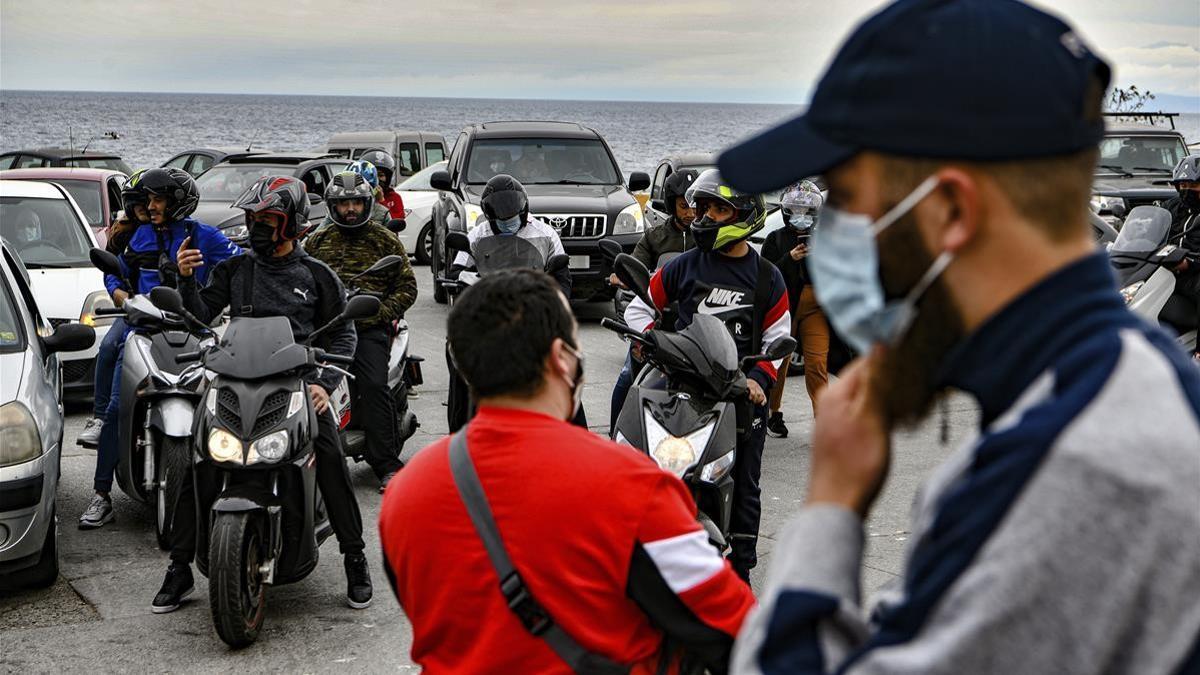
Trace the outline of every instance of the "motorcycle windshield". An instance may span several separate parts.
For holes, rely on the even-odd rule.
[[[1170,213],[1164,208],[1152,206],[1138,206],[1130,211],[1123,224],[1119,234],[1111,249],[1111,253],[1145,253],[1154,251],[1165,242],[1170,228],[1172,219]]]
[[[472,253],[478,271],[482,276],[505,269],[528,268],[541,270],[545,268],[545,262],[536,246],[527,240],[515,235],[494,235],[480,239],[475,243]]]
[[[708,315],[696,315],[690,325],[676,333],[657,332],[659,358],[668,375],[681,381],[691,381],[692,385],[714,396],[719,396],[740,374],[736,346],[724,323],[715,317]]]
[[[290,322],[285,316],[259,318],[241,317],[233,318],[219,345],[219,349],[209,354],[205,361],[205,366],[218,374],[237,379],[247,380],[267,378],[307,365],[308,355],[305,347],[295,343]]]

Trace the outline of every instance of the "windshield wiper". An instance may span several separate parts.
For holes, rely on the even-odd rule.
[[[32,262],[24,261],[24,264],[27,269],[38,269],[42,268],[59,269],[63,269],[73,267],[74,265],[70,263],[44,262]]]
[[[602,185],[605,183],[597,182],[587,182],[575,180],[561,179],[563,180],[551,181],[547,181],[531,183],[529,184],[538,185]]]
[[[1105,169],[1116,173],[1121,175],[1125,177],[1131,177],[1134,175],[1128,172],[1124,167],[1116,165],[1098,165],[1098,168]]]
[[[1169,175],[1172,173],[1171,170],[1160,167],[1140,167],[1136,166],[1131,168],[1134,170],[1146,171],[1154,173],[1160,173]]]

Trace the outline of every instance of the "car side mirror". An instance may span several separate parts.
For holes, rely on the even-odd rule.
[[[310,205],[317,205],[323,201],[323,197],[316,193],[307,193],[308,199]]]
[[[430,184],[432,188],[442,191],[452,191],[452,185],[449,173],[444,170],[439,170],[433,172],[430,176]]]
[[[75,322],[59,325],[50,335],[40,339],[43,349],[47,355],[62,352],[72,352],[85,350],[91,347],[95,342],[95,330],[90,326]]]
[[[624,252],[623,247],[615,241],[608,239],[602,239],[597,244],[600,249],[602,255],[609,264],[612,264],[618,256]]]
[[[642,191],[648,188],[651,184],[649,175],[646,172],[636,171],[630,174],[628,185],[629,191],[634,192]]]
[[[159,286],[152,289],[149,294],[150,301],[157,308],[164,311],[182,315],[186,313],[183,303],[182,297],[176,289],[164,286]]]
[[[457,251],[466,252],[470,252],[470,244],[468,236],[461,232],[450,232],[446,234],[445,244],[448,248]]]
[[[565,269],[569,266],[570,258],[568,255],[563,254],[559,254],[551,257],[547,262],[545,267],[545,271],[547,274],[554,275]]]
[[[649,288],[651,277],[650,273],[641,262],[629,254],[621,253],[613,260],[614,272],[623,284],[648,306],[654,309],[655,305],[650,295]]]
[[[386,225],[387,229],[394,233],[398,233],[403,232],[406,228],[406,220],[402,219],[390,219]]]
[[[122,275],[121,265],[116,255],[104,249],[98,248],[92,248],[89,252],[89,258],[94,267],[104,273],[119,277]]]

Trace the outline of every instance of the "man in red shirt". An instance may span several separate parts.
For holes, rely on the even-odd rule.
[[[554,279],[538,271],[515,270],[488,276],[457,299],[448,321],[448,339],[455,362],[479,403],[478,413],[465,429],[467,450],[507,554],[532,598],[544,609],[556,627],[586,651],[629,668],[631,672],[653,673],[665,662],[673,672],[683,659],[725,673],[733,640],[755,598],[713,547],[695,518],[695,506],[684,484],[643,455],[570,424],[581,394],[583,365],[574,318]],[[388,578],[415,630],[411,657],[429,673],[516,672],[571,672],[542,634],[527,629],[501,592],[499,576],[465,506],[450,468],[449,437],[422,450],[388,486],[380,513],[380,531]]]
[[[375,166],[378,177],[378,192],[376,196],[378,202],[389,209],[391,219],[406,219],[406,211],[400,194],[392,188],[396,173],[396,162],[392,155],[386,151],[377,149],[366,152],[358,159],[369,162]]]

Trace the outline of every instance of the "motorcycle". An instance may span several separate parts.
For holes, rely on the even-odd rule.
[[[160,310],[145,295],[133,295],[119,308],[101,308],[96,315],[122,316],[131,330],[125,342],[121,379],[118,430],[119,458],[115,478],[120,489],[137,502],[154,505],[156,541],[161,550],[169,550],[174,512],[187,466],[194,413],[200,399],[198,392],[204,373],[199,367],[181,368],[174,358],[179,354],[194,351],[214,342],[211,332],[197,336],[188,330],[177,314]],[[112,253],[96,248],[89,253],[93,265],[105,273],[122,276],[120,264]]]
[[[423,383],[421,364],[424,358],[409,355],[410,331],[406,320],[398,319],[393,325],[389,356],[387,382],[395,413],[396,455],[400,455],[405,442],[414,435],[420,424],[415,415],[409,408],[408,395],[410,389]],[[343,379],[329,398],[339,424],[342,446],[346,454],[357,462],[365,461],[366,443],[366,433],[355,425],[351,407],[351,394],[348,379]],[[361,289],[350,285],[359,278],[380,272],[401,263],[403,259],[397,255],[390,255],[382,258],[367,269],[348,280],[348,292],[351,297],[362,295]]]
[[[450,290],[451,304],[454,296],[478,282],[483,277],[501,270],[522,268],[541,269],[552,276],[569,265],[569,255],[556,255],[544,261],[540,251],[530,242],[520,237],[499,235],[481,238],[472,247],[466,234],[455,232],[446,234],[446,246],[451,250],[469,252],[475,261],[477,269],[461,271],[457,279],[440,277],[435,281]]]
[[[379,299],[364,294],[351,298],[340,315],[311,334],[303,345],[296,343],[287,317],[234,317],[220,343],[174,357],[180,362],[197,362],[213,374],[201,393],[202,404],[194,421],[193,478],[197,503],[197,568],[209,578],[209,594],[214,627],[222,640],[236,649],[255,642],[265,619],[266,587],[300,581],[313,571],[319,559],[319,546],[333,533],[316,480],[314,443],[318,422],[305,377],[326,368],[351,377],[341,366],[349,366],[354,358],[326,353],[311,343],[340,322],[372,317],[379,309]],[[204,325],[184,308],[181,296],[173,289],[162,287],[152,290],[151,299],[157,307],[179,315],[193,328]]]
[[[797,341],[789,336],[774,340],[762,354],[738,359],[736,345],[725,324],[715,316],[698,314],[688,326],[676,332],[653,329],[644,333],[612,319],[603,318],[600,325],[616,333],[627,341],[639,344],[648,367],[644,367],[633,383],[611,435],[614,441],[632,446],[651,457],[660,467],[680,477],[691,491],[710,542],[720,551],[728,549],[730,513],[734,486],[732,475],[739,430],[738,407],[744,407],[742,420],[747,420],[750,413],[745,372],[758,362],[782,359],[794,352]],[[650,273],[634,257],[621,253],[613,263],[619,279],[650,307],[655,307],[649,296]]]
[[[622,247],[614,241],[608,240],[601,240],[598,245],[604,258],[606,270],[605,276],[613,271],[616,258],[623,253]],[[613,298],[613,311],[619,321],[624,315],[625,311],[636,295],[630,289],[618,287]],[[660,255],[656,262],[656,270],[663,268],[666,264],[675,258],[680,256],[684,252],[670,252]],[[675,310],[673,306],[669,310],[666,325],[672,328],[675,324],[674,315]]]
[[[1177,335],[1179,344],[1188,352],[1196,350],[1198,329],[1200,325],[1195,306],[1190,300],[1176,293],[1177,276],[1171,271],[1188,257],[1188,251],[1168,242],[1172,219],[1170,212],[1158,206],[1137,206],[1129,212],[1118,236],[1109,249],[1109,254],[1122,296],[1130,309],[1150,322],[1161,324]],[[1181,238],[1200,225],[1200,219],[1194,219],[1182,234]],[[1200,264],[1200,260],[1193,259],[1190,264]]]

